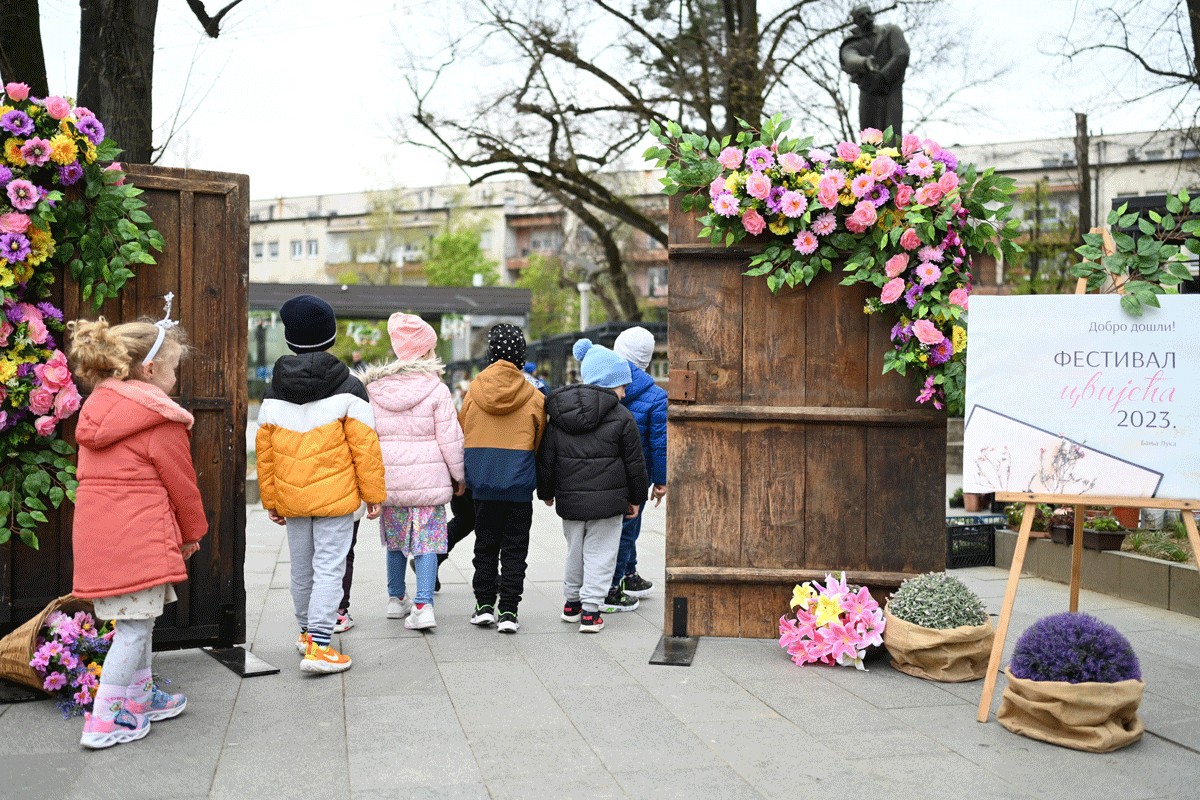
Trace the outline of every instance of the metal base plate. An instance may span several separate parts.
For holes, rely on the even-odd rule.
[[[691,667],[699,641],[699,637],[677,637],[663,635],[648,663],[652,665],[661,665]]]
[[[258,676],[278,674],[280,669],[271,665],[240,646],[223,648],[203,648],[204,651],[242,678],[258,677]]]

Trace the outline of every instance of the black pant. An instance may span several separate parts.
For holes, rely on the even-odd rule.
[[[473,587],[477,605],[492,605],[499,593],[499,611],[516,612],[522,596],[532,520],[532,502],[483,501],[478,499],[474,504],[476,538],[473,563],[474,567]],[[497,575],[498,561],[500,569]]]
[[[346,558],[346,562],[344,575],[342,583],[343,591],[343,597],[339,607],[339,612],[345,612],[349,610],[350,606],[350,596],[353,577],[354,563],[354,550],[357,540],[357,535],[359,528],[360,520],[355,520],[353,524],[353,534],[351,546]]]
[[[466,489],[461,496],[452,496],[450,503],[452,518],[447,524],[448,544],[447,553],[437,555],[439,567],[446,559],[455,546],[473,532],[476,525],[474,501],[470,490]]]

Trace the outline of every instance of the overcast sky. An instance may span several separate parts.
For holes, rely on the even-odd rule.
[[[154,96],[155,144],[163,143],[178,113],[181,123],[160,164],[249,173],[253,198],[434,184],[462,179],[429,151],[394,145],[395,120],[406,112],[406,94],[398,61],[402,44],[418,45],[441,20],[425,14],[430,7],[446,9],[451,3],[426,4],[413,0],[246,0],[227,16],[219,40],[206,38],[183,0],[161,0],[157,22]],[[971,26],[982,63],[1009,63],[1012,71],[1000,82],[970,98],[991,109],[991,117],[930,126],[924,133],[945,144],[1014,140],[1074,134],[1074,111],[1087,111],[1093,133],[1152,129],[1167,119],[1167,112],[1155,105],[1125,106],[1108,96],[1108,78],[1131,90],[1138,76],[1115,61],[1096,62],[1096,75],[1065,67],[1055,53],[1058,38],[1074,26],[1091,25],[1086,0],[951,0],[946,23]],[[42,27],[51,91],[74,95],[77,75],[80,4],[75,0],[41,0]],[[463,81],[461,102],[470,103],[476,83]],[[210,13],[225,0],[208,0]],[[910,41],[918,58],[921,43]]]

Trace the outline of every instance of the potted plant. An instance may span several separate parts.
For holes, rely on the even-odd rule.
[[[960,580],[943,572],[925,574],[905,580],[890,598],[885,611],[884,644],[892,658],[892,667],[912,676],[943,682],[961,682],[984,678],[994,636],[994,629],[979,597]]]
[[[1054,509],[1051,516],[1051,523],[1050,534],[1053,541],[1060,544],[1070,545],[1073,541],[1075,518],[1075,511],[1073,507],[1065,506]]]
[[[965,498],[963,490],[960,486],[953,492],[948,501],[949,508],[965,508]]]
[[[998,716],[1000,724],[1015,733],[1066,747],[1093,752],[1108,752],[1128,745],[1141,738],[1145,727],[1137,712],[1145,689],[1138,660],[1129,641],[1111,626],[1089,615],[1069,612],[1042,618],[1025,631],[1017,642],[1006,674],[1007,682]]]
[[[962,497],[964,506],[964,510],[970,513],[978,513],[988,511],[994,498],[994,493],[963,493]]]
[[[1048,533],[1050,529],[1050,519],[1053,512],[1052,508],[1046,504],[1037,504],[1035,508],[1035,514],[1032,529],[1033,533]],[[1009,528],[1015,531],[1020,529],[1023,519],[1025,507],[1025,503],[1013,503],[1005,506],[1005,512]]]
[[[1084,534],[1084,547],[1096,550],[1119,550],[1127,533],[1116,517],[1107,515],[1095,518],[1085,523]]]

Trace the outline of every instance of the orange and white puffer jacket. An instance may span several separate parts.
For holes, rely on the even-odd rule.
[[[386,497],[384,471],[379,440],[374,429],[374,418],[365,388],[337,358],[326,352],[282,356],[275,364],[272,381],[259,411],[256,450],[259,485],[263,507],[285,517],[332,517],[355,513],[362,503],[382,503]]]

